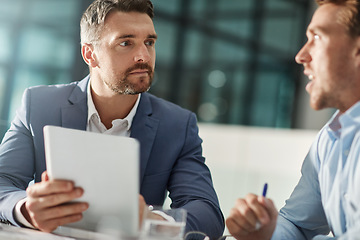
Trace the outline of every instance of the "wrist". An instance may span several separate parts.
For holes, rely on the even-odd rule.
[[[30,216],[25,206],[27,198],[24,198],[17,203],[14,210],[14,215],[15,219],[19,224],[29,228],[34,228],[33,224],[32,224]]]

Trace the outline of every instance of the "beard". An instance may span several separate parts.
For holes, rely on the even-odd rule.
[[[117,80],[114,84],[104,80],[104,83],[114,92],[118,94],[131,95],[135,95],[141,93],[146,92],[150,89],[153,79],[154,74],[152,68],[149,64],[145,63],[136,63],[135,65],[131,67],[126,70],[123,77]],[[141,77],[137,78],[133,83],[129,78],[131,72],[140,69],[145,69],[149,72],[147,77]]]

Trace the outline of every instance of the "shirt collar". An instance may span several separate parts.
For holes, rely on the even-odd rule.
[[[333,116],[330,120],[328,124],[328,133],[332,136],[337,138],[340,137],[341,131],[341,129],[355,124],[360,125],[360,101],[359,101],[347,110],[346,112],[342,113],[338,110]]]
[[[360,124],[360,101],[356,103],[351,107],[339,118],[340,122],[342,125],[345,124],[353,123],[354,124]]]
[[[100,122],[100,117],[96,109],[92,98],[91,91],[90,80],[87,87],[87,95],[88,103],[87,101],[88,109],[88,114],[87,123],[89,124],[93,115],[95,115],[97,120]],[[127,126],[127,130],[130,130],[132,125],[133,119],[135,115],[140,101],[141,95],[142,94],[139,94],[136,102],[133,107],[129,113],[123,120],[127,120],[128,124]],[[113,120],[114,121],[118,119]]]

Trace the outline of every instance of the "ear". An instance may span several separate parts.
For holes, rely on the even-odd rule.
[[[96,56],[93,45],[84,43],[86,44],[84,44],[83,43],[82,48],[81,50],[82,56],[84,60],[89,66],[90,67],[94,68],[98,66],[98,62]]]
[[[360,36],[358,37],[356,37],[355,42],[356,40],[355,45],[356,49],[355,50],[355,62],[356,66],[360,68]]]

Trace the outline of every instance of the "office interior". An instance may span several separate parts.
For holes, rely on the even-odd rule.
[[[303,75],[303,68],[295,63],[294,57],[306,40],[305,31],[315,7],[312,0],[153,0],[155,11],[154,25],[158,35],[156,46],[157,55],[155,79],[150,93],[175,103],[196,113],[199,123],[200,135],[203,139],[204,154],[207,160],[225,217],[227,216],[236,198],[243,196],[248,192],[260,193],[264,182],[269,182],[268,196],[274,199],[278,209],[283,205],[299,178],[301,163],[316,133],[327,122],[334,110],[316,112],[310,108],[305,87],[307,80]],[[81,79],[88,74],[88,69],[80,54],[79,22],[83,12],[92,0],[0,0],[0,140],[2,138],[21,103],[22,94],[25,88],[36,85],[67,83]]]

